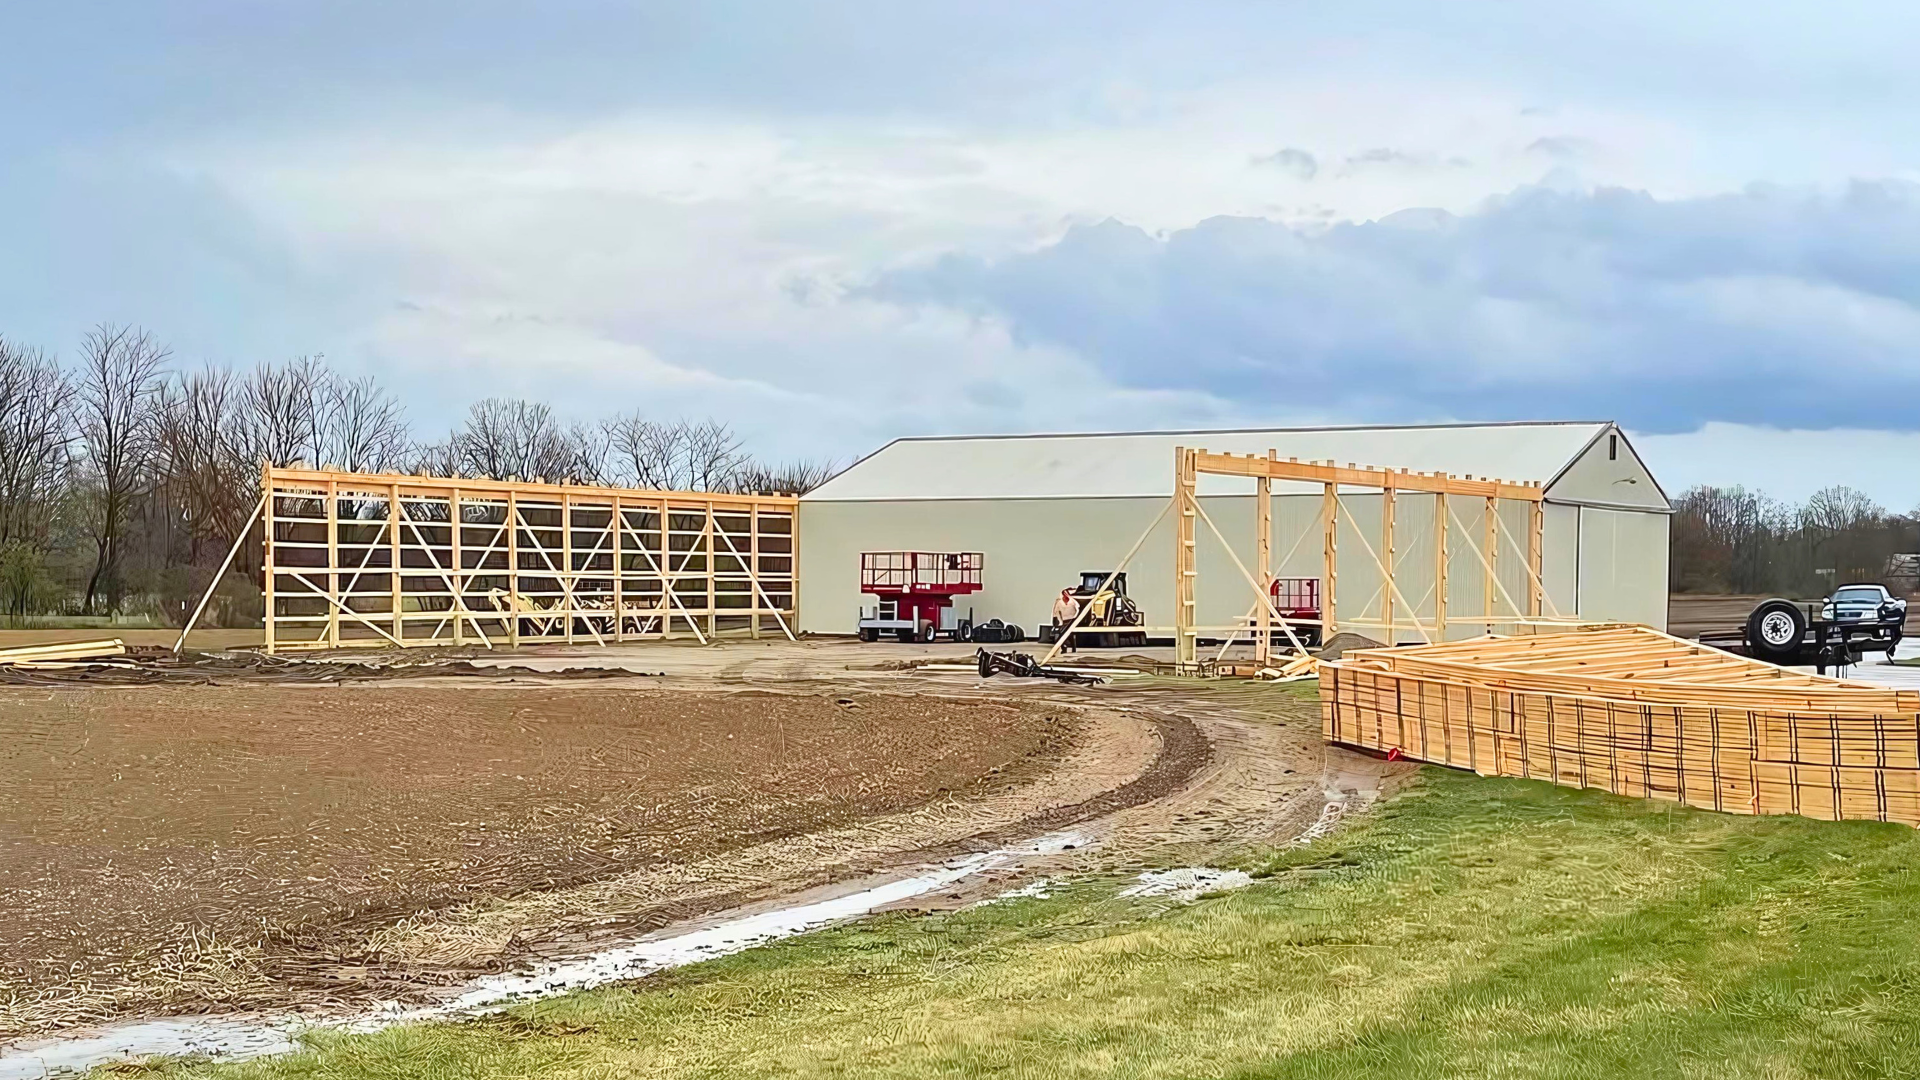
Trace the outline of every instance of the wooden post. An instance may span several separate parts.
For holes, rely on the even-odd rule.
[[[390,577],[390,600],[392,611],[392,636],[398,641],[405,643],[403,580],[401,576],[402,561],[400,533],[400,488],[397,482],[390,485],[387,529],[388,535],[391,570]]]
[[[1435,497],[1435,542],[1436,546],[1435,591],[1436,601],[1435,614],[1436,640],[1445,641],[1447,632],[1447,597],[1449,562],[1448,537],[1449,528],[1447,498],[1446,492],[1436,492]]]
[[[1174,604],[1176,639],[1176,667],[1182,670],[1190,670],[1197,662],[1197,645],[1195,589],[1196,567],[1194,491],[1195,475],[1192,454],[1183,447],[1176,447],[1176,482],[1175,505],[1176,515]]]
[[[263,589],[264,611],[263,623],[265,652],[271,656],[276,650],[275,618],[276,614],[276,576],[274,543],[275,537],[275,510],[276,502],[272,465],[263,462],[262,483],[265,500],[262,512],[263,536]]]
[[[1483,551],[1486,557],[1485,578],[1483,585],[1483,616],[1490,620],[1495,618],[1495,600],[1497,585],[1498,544],[1497,498],[1490,496],[1485,499],[1483,518]],[[1492,634],[1494,623],[1488,621],[1486,633]]]
[[[707,635],[711,640],[717,633],[716,592],[716,572],[714,532],[716,526],[714,501],[710,497],[706,503],[706,520],[703,541],[705,549],[704,557],[707,587]]]
[[[1329,482],[1324,485],[1322,514],[1324,531],[1323,556],[1323,594],[1321,598],[1322,640],[1323,646],[1337,631],[1337,542],[1339,507],[1336,484]]]
[[[1383,608],[1383,620],[1387,645],[1396,644],[1394,600],[1396,591],[1394,576],[1396,568],[1394,527],[1396,503],[1396,494],[1389,474],[1381,495],[1382,543],[1382,570],[1384,577],[1382,590]],[[1410,616],[1418,617],[1416,613],[1409,612]]]
[[[670,513],[670,502],[663,497],[660,504],[659,532],[660,540],[659,570],[662,590],[659,602],[660,626],[663,639],[671,637],[671,608],[673,583],[669,576],[671,572]]]
[[[454,633],[454,644],[464,645],[464,629],[462,615],[464,604],[464,572],[462,548],[460,492],[458,488],[450,490],[449,500],[450,553],[453,573],[449,576],[453,595],[451,599],[450,616]]]
[[[563,593],[562,604],[565,615],[565,641],[573,645],[575,636],[575,616],[578,600],[575,590],[576,580],[573,553],[573,528],[570,493],[563,492],[561,496],[562,540],[562,567],[567,574],[562,580]]]
[[[624,606],[623,587],[624,567],[622,549],[624,526],[623,510],[619,496],[615,495],[612,499],[612,515],[610,526],[613,531],[613,580],[614,640],[618,643],[624,641]]]
[[[1541,501],[1528,502],[1529,522],[1527,563],[1530,568],[1528,615],[1536,618],[1541,615],[1544,596],[1544,586],[1542,570],[1544,511]]]
[[[760,529],[758,513],[759,505],[756,501],[749,508],[749,525],[750,529],[748,557],[750,561],[746,567],[750,586],[749,592],[751,619],[750,638],[758,639],[760,634],[761,611],[760,607],[759,566],[759,535]]]
[[[339,529],[338,508],[338,481],[329,481],[326,486],[326,514],[328,573],[328,594],[343,603],[349,602],[346,598],[340,597],[339,588],[340,582],[338,540]],[[338,648],[340,623],[338,605],[329,605],[326,638],[329,648]]]
[[[1271,496],[1271,482],[1268,477],[1262,476],[1256,479],[1256,530],[1255,573],[1263,594],[1270,597],[1272,585],[1271,556],[1272,503]],[[1256,604],[1255,662],[1260,667],[1268,666],[1271,656],[1271,606],[1267,603]]]
[[[517,539],[521,524],[516,493],[509,489],[507,496],[507,512],[509,525],[508,546],[509,567],[507,604],[509,621],[508,637],[511,645],[516,648],[520,645],[520,620],[517,609],[520,592],[518,580],[520,563]]]

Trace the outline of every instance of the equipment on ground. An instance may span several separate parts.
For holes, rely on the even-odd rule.
[[[972,627],[971,635],[967,640],[979,644],[1006,644],[1019,643],[1026,640],[1025,630],[1017,624],[1004,623],[999,619],[995,618],[977,624]]]
[[[1096,685],[1104,681],[1100,677],[1064,667],[1041,665],[1029,654],[1018,652],[998,653],[979,648],[976,654],[979,676],[984,679],[999,674],[1028,678],[1046,678],[1073,685]]]
[[[1089,628],[1144,628],[1144,615],[1127,594],[1126,572],[1113,573],[1109,582],[1109,572],[1083,572],[1078,586],[1068,590],[1086,614],[1075,631],[1073,645],[1093,647],[1144,647],[1148,641],[1144,629],[1128,632],[1089,632]],[[1037,640],[1048,645],[1057,641],[1065,627],[1049,624],[1040,627]]]
[[[956,642],[972,641],[974,630],[971,608],[966,617],[960,617],[952,605],[956,596],[972,594],[982,588],[983,553],[975,552],[886,551],[861,553],[861,591],[878,597],[875,608],[859,610],[856,627],[861,640],[871,642],[888,632],[903,642],[930,642],[943,635]]]
[[[1701,634],[1698,639],[1704,644],[1785,666],[1811,664],[1822,674],[1830,667],[1838,670],[1858,663],[1867,652],[1883,651],[1890,657],[1902,638],[1908,605],[1879,583],[1851,583],[1840,586],[1825,601],[1800,603],[1774,597],[1754,607],[1741,630]]]

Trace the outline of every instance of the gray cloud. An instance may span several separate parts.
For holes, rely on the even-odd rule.
[[[1287,147],[1268,155],[1256,156],[1250,160],[1256,165],[1274,167],[1302,181],[1312,180],[1319,171],[1318,162],[1312,154],[1302,149]]]
[[[885,276],[870,292],[901,302],[947,306],[1004,319],[1020,339],[1069,346],[1124,386],[1200,388],[1250,407],[1313,404],[1331,413],[1391,418],[1606,416],[1652,431],[1689,430],[1708,420],[1799,427],[1920,427],[1920,185],[1862,182],[1831,198],[1765,187],[1720,197],[1668,201],[1619,189],[1574,194],[1533,188],[1516,191],[1467,216],[1405,211],[1380,221],[1303,232],[1265,219],[1215,218],[1159,239],[1116,220],[1074,229],[1053,246],[996,263],[955,255]]]
[[[1577,137],[1557,136],[1550,136],[1536,139],[1526,147],[1527,152],[1542,155],[1560,161],[1573,161],[1589,155],[1595,146],[1588,140]]]

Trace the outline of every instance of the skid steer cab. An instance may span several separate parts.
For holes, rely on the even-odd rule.
[[[1144,647],[1147,643],[1144,614],[1127,594],[1126,573],[1111,574],[1105,571],[1088,571],[1081,574],[1079,585],[1067,589],[1086,614],[1074,634],[1074,645],[1080,647]],[[1047,645],[1057,641],[1065,627],[1052,625],[1050,620],[1041,626],[1037,639]]]

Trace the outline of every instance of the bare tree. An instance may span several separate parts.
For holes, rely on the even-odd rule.
[[[400,402],[369,377],[350,381],[328,370],[316,382],[315,393],[319,406],[313,427],[314,461],[323,466],[358,472],[380,472],[399,466],[409,446],[409,427]]]
[[[671,490],[675,447],[672,427],[644,418],[638,411],[602,421],[602,431],[607,450],[608,474],[614,482],[625,486],[661,490]]]
[[[600,426],[608,448],[609,474],[619,482],[637,487],[664,490],[722,491],[737,488],[751,463],[738,438],[727,425],[714,420],[664,422],[649,420],[637,412],[609,419]]]
[[[542,479],[553,482],[595,482],[600,474],[600,454],[591,432],[579,427],[563,428],[547,405],[519,399],[488,398],[472,405],[465,423],[449,439],[450,456],[461,474],[500,478]]]
[[[166,382],[156,398],[157,475],[171,512],[187,528],[187,563],[198,563],[205,545],[224,547],[244,525],[258,495],[257,463],[248,458],[248,434],[243,422],[241,381],[228,369],[209,365]]]
[[[117,610],[122,593],[119,566],[124,527],[134,504],[149,481],[155,446],[155,398],[159,394],[170,351],[140,328],[101,323],[83,338],[78,373],[79,430],[90,497],[86,522],[96,550],[94,568],[85,587],[84,610],[91,612],[103,592],[110,610]]]
[[[316,431],[320,413],[319,384],[325,371],[313,358],[302,357],[282,364],[262,363],[240,380],[238,408],[242,455],[257,467],[263,461],[283,468],[304,461],[316,464]]]
[[[73,385],[47,355],[0,338],[0,547],[13,541],[43,545],[53,506],[67,478],[69,451],[73,436]]]
[[[747,492],[803,494],[821,485],[837,473],[837,464],[831,459],[798,459],[775,465],[754,462],[741,469],[737,476],[737,490]]]
[[[738,437],[728,426],[711,418],[697,423],[682,422],[682,472],[687,490],[706,491],[732,490],[749,460]]]

